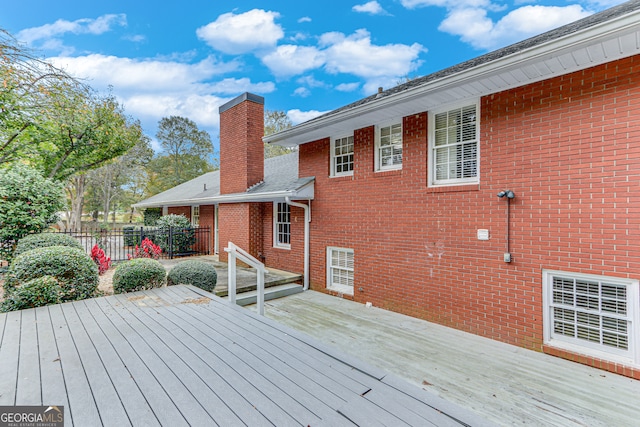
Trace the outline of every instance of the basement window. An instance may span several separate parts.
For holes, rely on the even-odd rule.
[[[354,283],[354,252],[352,249],[332,247],[327,247],[327,289],[339,292],[345,294],[353,295]]]
[[[629,363],[638,366],[640,362],[638,345],[639,331],[639,306],[638,281],[590,275],[545,270],[543,274],[544,324],[544,336],[545,344],[571,351],[615,362]]]

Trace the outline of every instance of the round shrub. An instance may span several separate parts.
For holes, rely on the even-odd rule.
[[[14,289],[0,305],[0,312],[6,312],[49,305],[59,303],[62,293],[62,289],[57,279],[51,276],[43,276],[29,281]]]
[[[148,258],[136,258],[119,265],[116,269],[113,276],[113,290],[115,294],[137,291],[161,287],[165,284],[166,276],[166,272],[163,266],[158,261]]]
[[[83,250],[82,245],[74,238],[68,235],[60,233],[40,233],[26,236],[19,241],[13,256],[18,256],[18,255],[33,249],[45,247],[58,246],[67,246]]]
[[[194,260],[189,260],[178,263],[173,269],[171,269],[167,277],[167,285],[177,285],[181,284],[192,285],[200,288],[209,292],[213,292],[217,282],[217,273],[213,265],[202,261]]]
[[[98,275],[98,268],[91,258],[82,250],[66,246],[50,246],[52,247],[37,248],[21,254],[16,257],[7,271],[4,287],[10,294],[16,288],[31,280],[45,276],[51,276],[55,278],[62,288],[61,301],[79,300],[92,297],[96,292],[99,280]]]
[[[195,231],[192,227],[190,220],[183,215],[170,214],[160,217],[156,222],[157,229],[155,235],[152,239],[154,243],[160,246],[163,252],[168,253],[181,254],[189,252],[196,241]],[[171,233],[171,239],[169,238]]]

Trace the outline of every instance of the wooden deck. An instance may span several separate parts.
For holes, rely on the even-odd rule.
[[[14,312],[0,315],[0,405],[65,405],[66,426],[128,425],[263,426],[411,425],[416,426],[487,425],[476,415],[383,371],[328,347],[302,333],[236,306],[195,287],[175,286],[155,290],[93,299]]]

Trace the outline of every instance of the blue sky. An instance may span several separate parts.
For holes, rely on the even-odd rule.
[[[218,133],[218,106],[246,91],[264,96],[266,109],[285,111],[296,124],[374,93],[378,87],[390,88],[405,78],[425,75],[589,15],[622,2],[614,0],[540,0],[536,1],[462,0],[245,1],[185,0],[174,5],[155,1],[110,0],[101,2],[70,0],[22,0],[5,3],[0,10],[0,26],[74,76],[86,79],[92,87],[105,92],[110,85],[129,115],[140,120],[146,133],[154,140],[158,120],[169,115],[187,116],[210,133],[217,146]]]

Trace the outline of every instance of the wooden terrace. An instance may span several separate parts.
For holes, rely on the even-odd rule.
[[[300,332],[227,302],[209,293],[190,286],[172,286],[148,291],[99,298],[0,314],[0,405],[64,405],[66,426],[126,425],[265,426],[316,425],[420,426],[489,425],[476,415],[383,371],[325,345]]]

